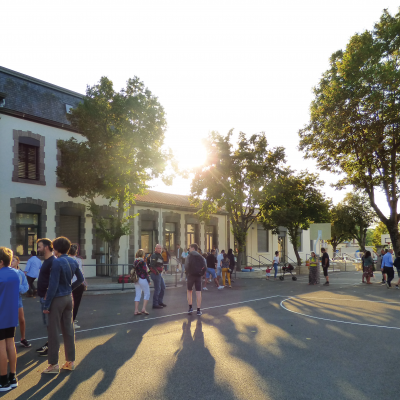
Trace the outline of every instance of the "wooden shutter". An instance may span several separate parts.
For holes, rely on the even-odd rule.
[[[71,243],[78,244],[80,243],[80,217],[78,216],[65,216],[61,215],[60,218],[60,236],[63,236],[68,238],[71,242]]]
[[[19,143],[19,156],[18,173],[18,177],[24,179],[39,180],[38,161],[38,147],[22,143]]]

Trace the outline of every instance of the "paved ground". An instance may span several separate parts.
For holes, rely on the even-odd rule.
[[[5,399],[159,399],[346,399],[393,399],[398,397],[399,381],[400,290],[388,290],[377,283],[369,286],[360,284],[360,274],[342,272],[332,275],[330,287],[307,286],[307,276],[300,276],[298,281],[267,281],[263,279],[237,279],[233,288],[218,291],[214,288],[203,294],[204,315],[200,317],[186,315],[185,287],[167,289],[165,300],[168,308],[152,311],[149,317],[133,317],[133,293],[91,296],[84,296],[78,317],[81,328],[76,333],[77,367],[74,372],[63,372],[58,376],[43,376],[39,373],[46,365],[47,360],[37,356],[34,350],[44,343],[45,330],[40,323],[39,304],[36,299],[24,299],[28,339],[34,339],[32,349],[18,349],[18,372],[21,386],[3,395]],[[62,348],[59,362],[64,361]]]

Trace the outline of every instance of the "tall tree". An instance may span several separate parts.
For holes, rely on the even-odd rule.
[[[164,141],[164,132],[166,124],[163,108],[155,97],[137,77],[128,80],[126,87],[119,92],[114,90],[112,81],[103,76],[97,85],[88,88],[84,100],[67,116],[73,126],[83,137],[83,142],[73,138],[66,141],[58,140],[58,146],[61,152],[61,166],[57,168],[57,175],[71,197],[82,197],[97,223],[99,236],[109,242],[113,265],[118,263],[120,244],[120,238],[129,233],[129,215],[128,210],[134,201],[135,195],[143,192],[146,188],[146,182],[153,177],[159,176],[164,169],[166,156],[161,149]],[[99,198],[105,198],[116,208],[116,212],[107,223],[99,214]],[[116,274],[116,268],[111,268],[112,273]]]
[[[238,142],[236,146],[231,142],[232,129],[225,137],[216,132],[212,132],[209,137],[207,151],[207,159],[204,166],[195,170],[194,176],[191,187],[191,195],[193,204],[202,206],[198,214],[201,219],[206,219],[218,209],[223,208],[228,212],[234,237],[238,245],[238,257],[237,264],[240,269],[246,242],[247,232],[252,223],[256,222],[260,212],[258,206],[262,197],[262,189],[277,175],[281,174],[284,161],[284,151],[283,147],[269,148],[265,133],[256,134],[248,137],[242,132],[240,133]]]
[[[367,232],[368,228],[376,221],[376,215],[374,211],[371,207],[366,196],[358,193],[348,193],[343,200],[343,204],[347,211],[347,218],[349,226],[348,230],[350,237],[356,239],[359,245],[361,251],[365,251]]]
[[[338,205],[334,206],[330,210],[330,220],[332,225],[331,228],[331,239],[327,241],[333,248],[333,253],[335,254],[338,245],[351,238],[350,227],[348,216],[348,208],[344,205],[339,203]]]
[[[315,97],[311,105],[311,119],[309,124],[299,132],[300,138],[300,148],[306,152],[306,158],[316,158],[319,168],[345,176],[335,186],[353,185],[357,189],[362,189],[368,196],[371,205],[380,219],[388,229],[396,252],[400,250],[400,238],[398,224],[400,216],[398,212],[400,163],[400,34],[400,12],[392,17],[386,9],[373,30],[352,36],[345,51],[338,51],[330,57],[330,69],[325,72],[319,83],[314,89]],[[388,217],[376,203],[376,191],[384,190],[390,211]]]
[[[330,200],[325,198],[321,190],[324,182],[318,179],[317,175],[303,171],[296,175],[292,173],[285,175],[278,176],[274,179],[264,188],[263,195],[263,199],[261,203],[261,218],[266,228],[277,232],[280,225],[286,228],[296,256],[298,265],[301,265],[301,260],[298,249],[299,247],[299,232],[309,229],[310,223],[329,222],[330,217],[329,212]]]
[[[389,233],[387,228],[385,224],[381,222],[379,222],[375,228],[373,234],[373,238],[372,243],[374,247],[374,250],[377,251],[377,248],[382,246],[382,244],[381,235]]]

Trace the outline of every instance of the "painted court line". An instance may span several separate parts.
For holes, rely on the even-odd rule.
[[[122,326],[132,324],[155,320],[162,319],[170,317],[184,315],[188,315],[187,312],[183,312],[171,314],[168,315],[149,318],[121,323],[98,327],[93,328],[76,330],[75,334],[103,329],[114,327]],[[247,300],[239,302],[231,303],[220,305],[202,308],[202,310],[205,310],[225,307],[235,305],[237,305],[269,299],[277,297],[286,297],[288,296],[276,295],[262,298]],[[47,337],[40,337],[42,338],[29,339],[29,342],[34,341],[47,339]]]
[[[338,320],[331,319],[320,317],[313,316],[306,314],[294,311],[287,308],[285,306],[283,303],[292,299],[296,299],[301,300],[301,298],[299,297],[290,297],[281,301],[280,305],[283,309],[292,313],[310,318],[320,320],[324,320],[324,321],[340,323],[352,325],[372,327],[383,328],[389,329],[400,330],[400,327],[396,327],[380,325],[369,324]],[[354,300],[352,301],[361,301],[374,302],[392,304],[395,302],[388,302],[368,300]],[[348,299],[344,299],[351,302],[352,300]],[[400,304],[397,301],[396,304]]]

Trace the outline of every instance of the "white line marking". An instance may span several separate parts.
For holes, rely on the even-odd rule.
[[[346,324],[373,327],[382,328],[400,330],[400,327],[382,326],[381,325],[367,324],[353,322],[337,320],[319,317],[309,315],[302,313],[297,312],[289,309],[284,306],[283,303],[287,301],[292,299],[296,299],[301,300],[301,298],[291,297],[288,298],[281,301],[280,306],[287,311],[299,315],[314,319],[322,320],[326,321]],[[368,300],[352,300],[355,301],[363,301],[374,302],[376,301]],[[393,304],[393,302],[389,302],[377,301],[375,302]],[[351,302],[351,299],[343,299],[348,301],[350,300]],[[397,301],[396,304],[400,304]]]
[[[75,334],[79,333],[86,332],[103,329],[113,327],[122,326],[130,324],[139,323],[149,321],[166,318],[176,316],[184,315],[188,315],[187,312],[179,312],[181,313],[170,314],[168,315],[155,317],[132,321],[116,324],[87,329],[79,330],[75,330]],[[219,308],[253,302],[269,299],[277,297],[286,297],[288,296],[275,295],[272,296],[261,298],[232,303],[202,308],[202,310],[206,310],[210,309]],[[29,339],[30,342],[40,340],[47,339],[47,337],[40,337],[42,338]]]

